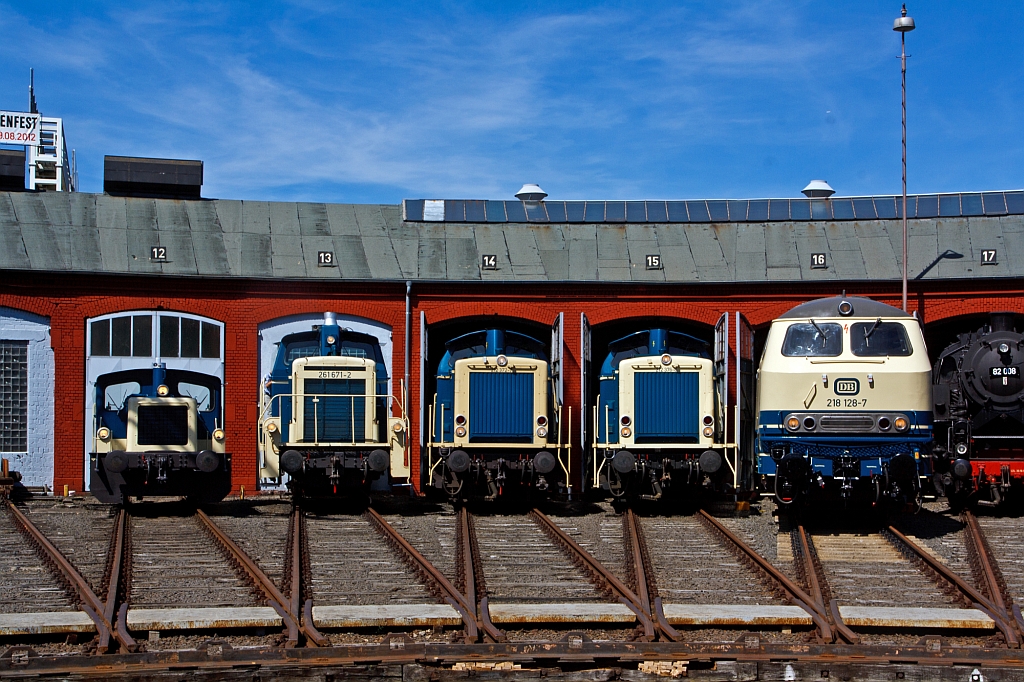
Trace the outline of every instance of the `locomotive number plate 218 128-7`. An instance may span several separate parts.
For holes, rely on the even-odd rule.
[[[990,370],[991,376],[1014,377],[1020,376],[1020,368],[1016,366],[1012,366],[1008,367],[991,367]]]

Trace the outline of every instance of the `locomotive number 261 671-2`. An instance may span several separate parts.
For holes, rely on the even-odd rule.
[[[845,407],[849,408],[866,407],[868,402],[866,398],[861,399],[853,398],[831,398],[826,400],[826,407]]]
[[[318,378],[325,379],[347,379],[352,378],[352,371],[318,371]]]

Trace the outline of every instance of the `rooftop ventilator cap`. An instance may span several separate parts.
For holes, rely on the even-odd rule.
[[[548,196],[537,184],[524,184],[520,190],[515,195],[516,198],[522,201],[541,201]]]
[[[801,191],[804,195],[810,198],[827,198],[834,194],[835,192],[827,182],[823,180],[813,180]]]

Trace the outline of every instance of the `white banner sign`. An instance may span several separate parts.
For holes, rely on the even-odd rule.
[[[0,111],[0,143],[19,145],[39,145],[39,137],[41,116],[37,113],[33,114],[22,112]]]

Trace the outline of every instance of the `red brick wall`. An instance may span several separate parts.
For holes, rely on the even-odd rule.
[[[259,392],[257,327],[260,323],[288,315],[320,313],[328,310],[378,321],[391,327],[394,339],[392,365],[395,391],[404,375],[404,283],[350,284],[335,282],[273,282],[133,277],[96,277],[7,273],[0,281],[0,305],[50,317],[56,369],[54,454],[56,488],[82,489],[84,477],[85,327],[87,318],[114,312],[160,308],[206,316],[225,323],[225,396],[228,445],[233,454],[233,488],[255,489],[257,473],[255,421]],[[410,401],[413,483],[419,490],[419,311],[425,312],[428,324],[495,314],[526,319],[548,327],[559,312],[565,313],[564,393],[566,406],[573,409],[573,455],[580,456],[580,314],[585,312],[591,324],[649,316],[678,317],[712,326],[724,311],[741,311],[756,328],[801,302],[838,293],[839,284],[820,282],[800,284],[690,286],[676,285],[653,286],[609,284],[508,285],[502,284],[414,284]],[[1024,282],[1014,280],[999,288],[987,282],[957,282],[956,291],[942,291],[943,283],[915,283],[909,306],[929,322],[993,310],[1024,312]],[[883,283],[876,286],[847,287],[849,295],[865,295],[899,307],[899,284]]]

